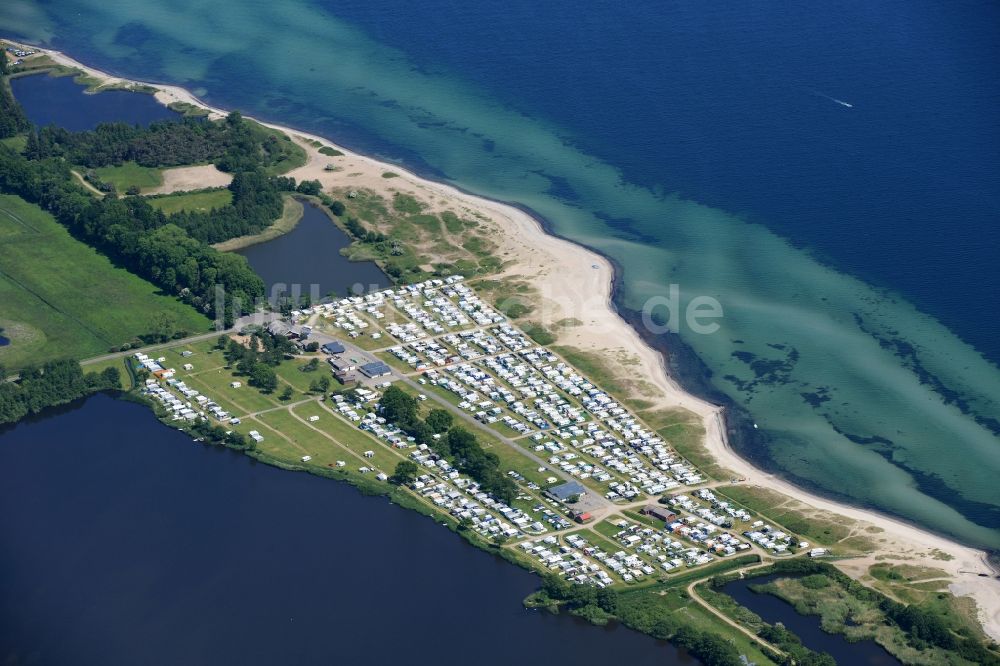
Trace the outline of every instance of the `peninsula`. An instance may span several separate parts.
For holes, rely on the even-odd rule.
[[[816,658],[774,627],[746,618],[717,590],[730,579],[765,572],[806,574],[878,608],[869,633],[905,663],[931,663],[936,658],[998,658],[991,641],[1000,640],[1000,583],[985,554],[891,517],[814,495],[753,466],[727,446],[723,410],[686,393],[667,373],[663,357],[616,313],[612,300],[614,268],[602,255],[547,233],[537,219],[513,206],[488,200],[360,154],[318,136],[210,107],[182,88],[109,76],[56,51],[6,42],[24,54],[12,75],[41,70],[77,76],[93,90],[120,89],[146,93],[170,108],[221,123],[252,122],[295,147],[272,153],[270,176],[284,179],[265,208],[272,223],[205,235],[219,253],[293,229],[303,201],[320,206],[351,239],[350,258],[376,261],[396,282],[395,286],[269,308],[264,312],[234,310],[223,332],[200,330],[174,341],[82,359],[85,370],[119,369],[130,377],[126,388],[149,401],[164,422],[187,429],[200,441],[224,443],[277,466],[341,479],[439,519],[474,544],[544,575],[544,586],[528,603],[541,607],[569,610],[600,624],[614,618],[651,635],[678,641],[707,663],[717,663],[713,629],[690,632],[671,612],[692,601],[733,649],[759,663]],[[226,206],[251,180],[215,159],[156,170],[157,183],[143,187],[131,178],[141,168],[130,162],[102,179],[73,171],[87,197],[107,196],[106,182],[117,176],[130,197],[146,199],[167,215]],[[979,627],[963,638],[922,637],[918,646],[907,607],[975,619]],[[818,592],[788,584],[768,590],[817,615]],[[0,175],[0,191],[34,201]],[[10,143],[8,164],[18,164],[26,149]],[[842,615],[838,627],[848,634],[858,618]]]

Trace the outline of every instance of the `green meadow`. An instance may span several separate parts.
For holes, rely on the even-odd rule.
[[[229,189],[216,189],[148,198],[150,205],[168,215],[182,211],[195,212],[207,212],[216,208],[221,208],[232,203],[232,195]]]
[[[131,187],[150,188],[162,185],[162,176],[160,170],[141,166],[133,162],[126,162],[119,166],[111,166],[94,169],[95,174],[103,181],[113,184],[119,193],[124,193]]]
[[[109,259],[74,238],[46,212],[16,196],[0,194],[0,334],[11,340],[11,344],[0,347],[0,365],[14,369],[56,357],[84,358],[99,355],[156,329],[167,319],[175,330],[195,333],[209,330],[210,320],[172,297],[162,294],[151,284],[121,268],[114,266]]]

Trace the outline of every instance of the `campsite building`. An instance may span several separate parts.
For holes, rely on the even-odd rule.
[[[584,495],[586,491],[585,487],[577,481],[570,481],[550,488],[545,492],[552,498],[562,502],[565,502],[574,497],[578,497]]]

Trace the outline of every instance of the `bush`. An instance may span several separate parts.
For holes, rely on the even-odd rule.
[[[800,582],[803,586],[809,589],[820,589],[828,587],[832,584],[829,578],[822,574],[813,574],[802,578]]]

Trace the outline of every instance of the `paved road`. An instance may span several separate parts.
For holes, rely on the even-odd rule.
[[[213,331],[184,338],[120,352],[115,352],[83,360],[80,362],[81,366],[85,366],[119,358],[130,356],[137,352],[147,353],[171,347],[194,343],[215,338],[221,335],[228,334],[238,331],[247,325],[252,324],[263,325],[276,318],[281,318],[279,313],[266,313],[264,314],[248,315],[237,320],[232,328]]]

